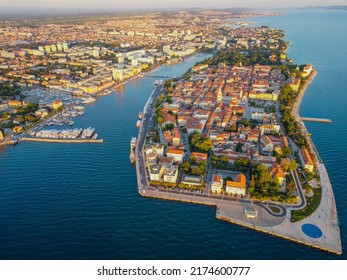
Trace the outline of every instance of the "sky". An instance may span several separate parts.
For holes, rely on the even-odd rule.
[[[0,7],[8,7],[55,8],[71,8],[94,9],[152,9],[175,8],[187,8],[191,7],[212,8],[216,9],[221,8],[233,8],[237,7],[258,8],[275,8],[292,7],[315,6],[340,5],[347,5],[346,0],[292,0],[288,1],[278,0],[0,0]]]

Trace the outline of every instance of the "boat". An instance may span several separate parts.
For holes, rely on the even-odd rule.
[[[156,80],[154,83],[155,87],[156,86],[161,84],[161,81],[160,80]]]
[[[18,140],[16,140],[10,139],[12,140],[8,140],[7,143],[8,145],[12,145],[13,146],[17,144],[18,144]]]
[[[83,104],[87,104],[95,102],[96,99],[92,97],[88,97],[90,98],[82,98],[82,102]]]
[[[136,146],[137,139],[134,137],[131,139],[131,149],[134,149]]]
[[[138,120],[136,124],[136,127],[139,128],[140,128],[142,122],[140,121],[142,120]]]
[[[141,120],[143,116],[143,112],[139,112],[138,116],[140,120]]]
[[[135,163],[135,156],[134,149],[136,146],[136,142],[137,140],[134,136],[131,140],[130,153],[129,158],[131,163]]]
[[[135,163],[135,155],[132,148],[131,150],[130,148],[130,153],[129,157],[130,161],[132,164]]]

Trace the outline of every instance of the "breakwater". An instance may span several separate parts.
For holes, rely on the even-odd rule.
[[[40,142],[47,142],[64,143],[103,143],[103,139],[56,139],[38,138],[32,138],[24,137],[19,141],[23,141]]]

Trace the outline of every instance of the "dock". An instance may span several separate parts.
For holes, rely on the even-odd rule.
[[[19,141],[23,141],[40,142],[46,142],[63,143],[103,143],[103,139],[62,139],[44,138],[34,138],[24,137]]]
[[[332,123],[332,120],[331,119],[319,118],[303,117],[299,118],[303,121],[314,122],[328,123]]]

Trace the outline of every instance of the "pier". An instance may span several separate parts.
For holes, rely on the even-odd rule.
[[[64,143],[103,143],[103,139],[58,139],[40,138],[34,138],[24,137],[19,141],[23,141],[40,142],[47,142]]]
[[[300,117],[300,118],[302,121],[315,122],[328,123],[332,123],[332,120],[331,119],[319,118],[304,117]]]

